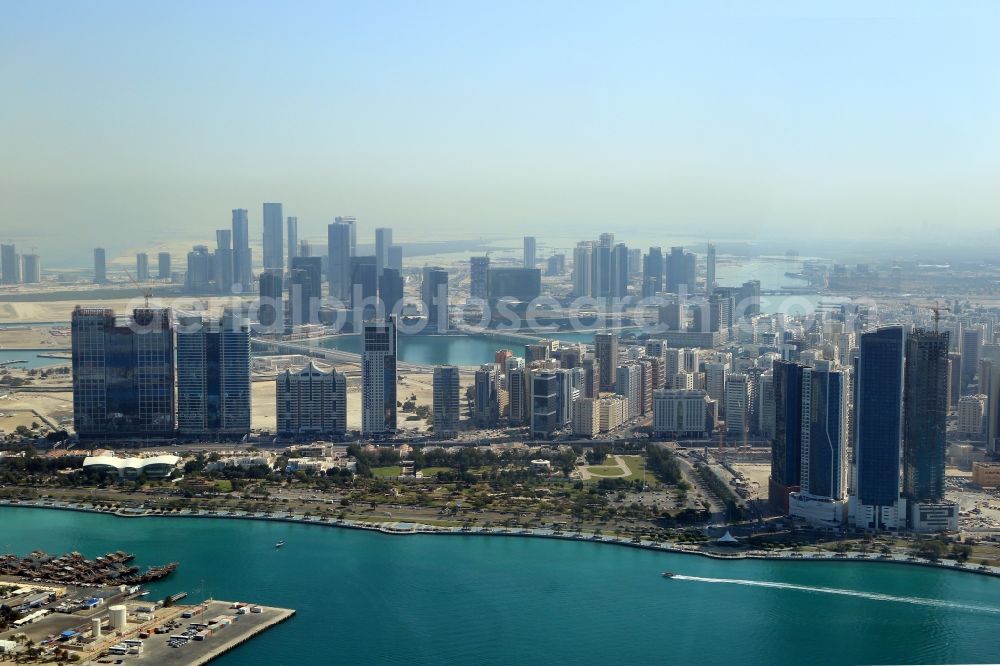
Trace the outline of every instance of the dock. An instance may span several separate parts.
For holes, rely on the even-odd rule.
[[[234,602],[210,601],[198,606],[185,608],[205,608],[201,616],[178,620],[181,626],[166,634],[150,634],[149,638],[144,640],[142,654],[137,656],[126,656],[124,663],[148,663],[178,666],[201,666],[240,646],[266,631],[294,616],[295,610],[250,604],[243,607],[259,611],[239,614]],[[221,620],[202,629],[190,639],[177,647],[171,647],[172,637],[180,635],[193,623],[200,626],[218,618],[229,620],[228,625]],[[203,637],[197,638],[200,633]]]

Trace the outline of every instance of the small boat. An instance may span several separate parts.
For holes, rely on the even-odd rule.
[[[669,571],[664,571],[661,575],[665,578],[671,578],[675,577],[676,573]]]
[[[284,546],[285,545],[285,541],[281,540],[282,541],[278,541],[275,545],[275,548],[280,548]]]

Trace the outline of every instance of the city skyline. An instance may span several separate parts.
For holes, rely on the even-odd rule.
[[[345,210],[375,226],[393,227],[400,239],[467,237],[491,226],[529,234],[533,227],[598,232],[613,217],[637,229],[716,230],[711,236],[771,242],[793,231],[803,243],[820,236],[939,240],[965,247],[977,242],[953,231],[996,237],[1000,208],[991,193],[1000,138],[992,128],[998,105],[992,65],[999,55],[991,37],[998,9],[984,5],[942,9],[909,3],[799,5],[777,2],[761,7],[639,4],[622,11],[593,4],[497,7],[448,4],[419,9],[399,3],[373,7],[303,4],[295,14],[254,7],[132,6],[111,1],[98,7],[69,3],[60,17],[31,4],[8,8],[6,50],[11,61],[31,62],[31,69],[10,68],[2,79],[17,104],[3,109],[8,158],[0,168],[0,193],[5,201],[4,241],[41,246],[39,232],[86,227],[135,249],[145,242],[189,238],[218,223],[235,204],[257,213],[260,201],[284,201],[306,237]],[[282,50],[244,48],[277,31],[298,36]],[[75,250],[68,237],[57,237],[45,254],[60,263]],[[313,35],[336,33],[336,44]],[[104,92],[85,100],[84,89]],[[426,72],[449,72],[431,81]]]

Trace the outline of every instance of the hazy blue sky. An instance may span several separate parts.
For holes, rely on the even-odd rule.
[[[54,256],[72,244],[138,244],[177,237],[211,239],[213,229],[228,226],[230,208],[247,207],[258,236],[261,201],[277,200],[300,219],[300,234],[317,236],[335,214],[357,214],[366,231],[385,224],[402,240],[548,229],[583,236],[604,229],[653,231],[684,235],[769,237],[790,234],[912,236],[914,232],[952,238],[971,231],[1000,235],[1000,3],[502,2],[15,2],[0,3],[0,235]],[[72,236],[87,225],[97,232]]]

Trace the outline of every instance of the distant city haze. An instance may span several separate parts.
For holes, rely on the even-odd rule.
[[[320,240],[335,215],[357,215],[360,243],[373,243],[375,227],[392,227],[395,242],[503,235],[591,237],[610,228],[622,235],[734,239],[783,244],[807,252],[877,243],[879,251],[992,254],[1000,235],[1000,143],[999,4],[905,2],[755,3],[477,3],[451,2],[149,3],[68,1],[59,3],[5,3],[0,31],[0,146],[0,239],[38,248],[48,265],[89,265],[92,246],[107,246],[111,257],[138,248],[212,241],[214,229],[228,227],[231,208],[249,209],[251,237],[260,244],[262,202],[283,202],[285,214],[299,218],[298,238]]]

